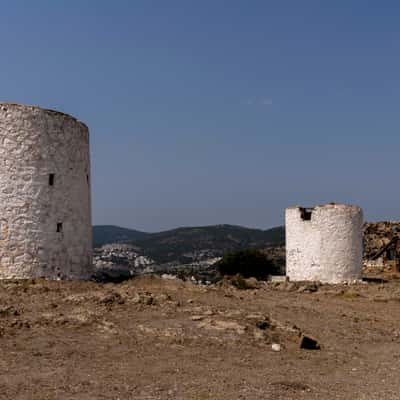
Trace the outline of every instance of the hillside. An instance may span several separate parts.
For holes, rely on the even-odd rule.
[[[220,256],[229,251],[252,247],[281,246],[284,242],[284,227],[278,227],[267,230],[253,229],[231,225],[211,225],[213,226],[179,228],[162,232],[150,234],[111,226],[94,226],[95,238],[94,242],[96,246],[108,243],[123,242],[132,244],[144,255],[149,257],[159,263],[175,261],[186,262],[207,257],[213,257]]]
[[[93,247],[99,247],[105,244],[139,240],[146,238],[149,234],[141,231],[109,225],[99,225],[93,227]]]
[[[188,228],[180,228],[151,235],[146,239],[133,243],[141,248],[144,254],[157,261],[163,263],[177,260],[181,262],[188,262],[206,257],[214,257],[221,256],[227,252],[244,248],[255,247],[263,247],[267,245],[278,245],[284,243],[284,237],[283,228],[275,228],[266,231],[229,225],[216,225],[214,226]]]
[[[264,249],[268,249],[268,253],[281,260],[281,264],[284,265],[284,250],[285,234],[283,226],[266,230],[254,229],[231,225],[212,225],[200,227],[184,227],[157,233],[148,233],[115,226],[97,226],[93,227],[94,239],[94,247],[99,247],[105,244],[118,243],[126,243],[134,246],[134,250],[140,255],[146,256],[158,263],[165,263],[177,261],[181,263],[188,263],[208,258],[218,257],[227,252],[252,247]],[[400,232],[400,222],[382,222],[364,223],[364,258],[368,259],[374,256]],[[399,260],[400,248],[400,240],[393,246],[383,255],[384,259],[392,257]]]

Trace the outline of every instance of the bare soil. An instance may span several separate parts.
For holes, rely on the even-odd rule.
[[[274,284],[261,284],[259,289],[240,290],[227,283],[208,287],[195,286],[189,282],[156,278],[138,278],[119,284],[99,284],[88,282],[0,281],[0,399],[132,399],[136,400],[193,399],[247,399],[348,399],[365,400],[400,399],[400,281],[395,274],[371,282],[352,285]],[[300,349],[301,334],[309,335],[318,341],[321,350]],[[282,345],[278,353],[272,350],[273,343]]]

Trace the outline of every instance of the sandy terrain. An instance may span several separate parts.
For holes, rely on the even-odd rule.
[[[131,399],[140,400],[173,399],[246,399],[250,400],[269,399],[400,399],[400,280],[395,276],[383,283],[374,282],[347,286],[275,284],[262,284],[260,289],[239,290],[229,285],[201,287],[177,280],[164,280],[157,278],[139,278],[119,284],[99,284],[87,282],[0,281],[0,399]],[[321,345],[321,350],[300,350],[299,336],[302,332],[315,337]],[[281,344],[281,352],[272,352],[271,343]]]

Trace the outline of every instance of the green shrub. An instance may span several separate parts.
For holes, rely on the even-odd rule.
[[[269,259],[265,254],[258,250],[248,249],[227,254],[218,262],[217,266],[219,273],[223,276],[233,276],[239,274],[245,278],[254,277],[261,280],[267,279],[269,275],[277,274],[279,273],[279,269],[275,263]]]

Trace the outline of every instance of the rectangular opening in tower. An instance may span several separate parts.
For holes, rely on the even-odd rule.
[[[313,208],[302,208],[304,207],[300,208],[300,215],[302,220],[306,221],[310,221],[312,216]]]
[[[62,232],[63,230],[63,225],[60,221],[60,223],[57,223],[57,232]]]
[[[53,186],[54,184],[55,174],[49,174],[49,186]]]

